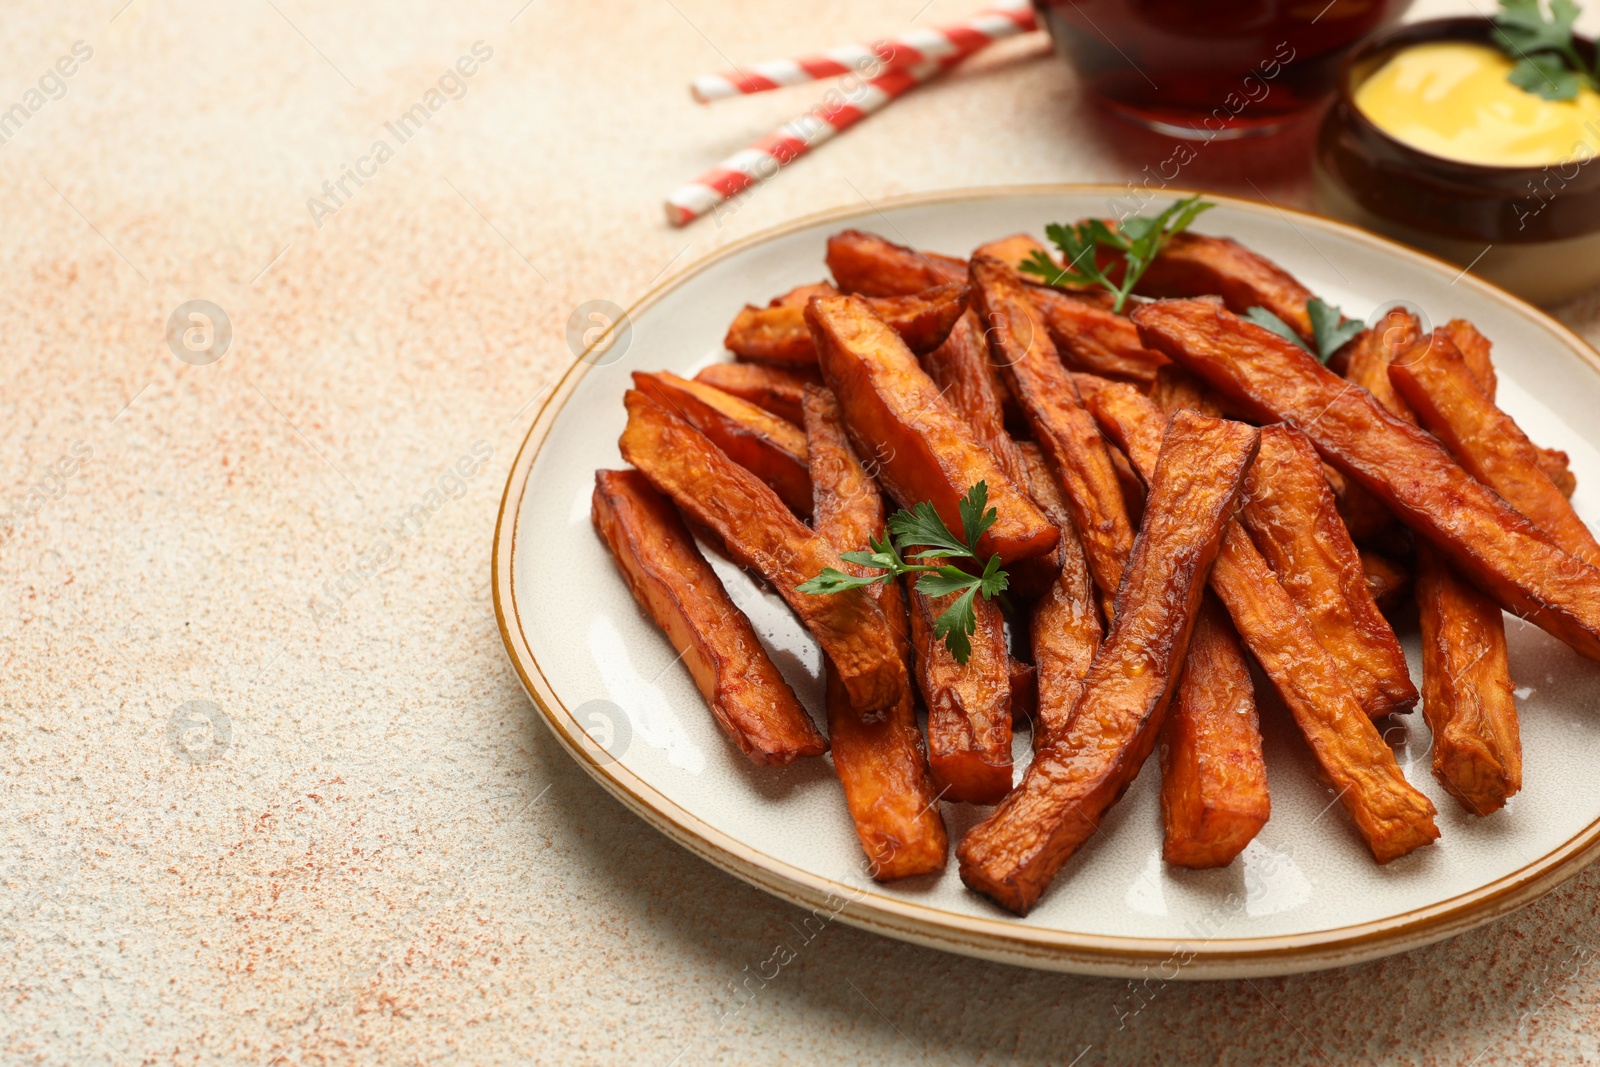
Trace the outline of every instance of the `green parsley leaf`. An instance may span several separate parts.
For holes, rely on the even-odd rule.
[[[859,577],[843,573],[832,567],[826,567],[820,574],[802,583],[796,587],[800,592],[816,595],[834,594],[849,589],[873,585],[890,577],[890,573],[869,577]]]
[[[916,587],[918,592],[931,597],[944,596],[979,586],[979,579],[953,565],[946,565],[937,571],[925,574],[918,580]]]
[[[910,511],[897,511],[888,521],[888,529],[902,553],[913,548],[921,548],[913,557],[919,559],[950,557],[969,557],[973,554],[948,528],[930,503],[923,500]]]
[[[1570,42],[1578,11],[1577,5],[1569,0],[1556,0],[1551,5],[1551,17],[1547,19],[1538,0],[1502,0],[1500,10],[1495,17],[1497,42],[1510,51],[1518,53],[1530,53],[1548,50],[1558,50]]]
[[[1520,88],[1549,100],[1571,100],[1583,88],[1600,89],[1600,57],[1594,71],[1589,70],[1576,47],[1574,27],[1581,10],[1575,0],[1550,0],[1548,17],[1539,0],[1501,0],[1500,10],[1495,17],[1494,39],[1501,49],[1517,61],[1507,79]]]
[[[1508,80],[1519,88],[1548,100],[1563,101],[1575,99],[1584,83],[1579,75],[1568,69],[1562,57],[1552,53],[1541,53],[1518,60],[1508,75]]]
[[[980,590],[986,599],[991,599],[1004,593],[1009,587],[1009,576],[1001,567],[998,555],[992,555],[989,559],[982,574],[978,580]]]
[[[1097,263],[1095,235],[1093,231],[1080,226],[1069,227],[1050,223],[1046,228],[1046,236],[1061,250],[1066,266],[1059,265],[1041,250],[1034,250],[1021,268],[1024,272],[1043,277],[1049,285],[1079,287],[1097,285],[1112,286]]]
[[[1326,364],[1335,352],[1366,329],[1360,321],[1344,319],[1341,309],[1329,304],[1314,296],[1307,302],[1307,311],[1311,321],[1320,361]]]
[[[884,536],[880,539],[868,538],[872,551],[855,551],[840,553],[845,561],[865,567],[893,571],[904,564],[888,537]]]
[[[958,506],[963,526],[963,534],[966,545],[975,547],[983,535],[998,519],[997,511],[991,507],[986,510],[988,496],[986,482],[980,481],[972,487],[960,501]]]
[[[845,561],[865,567],[881,569],[892,569],[895,565],[895,558],[886,556],[877,552],[859,551],[843,552],[841,556]]]
[[[1260,326],[1309,352],[1310,348],[1293,328],[1273,313],[1262,307],[1257,306],[1249,309],[1242,317],[1246,320]]]
[[[1135,216],[1125,220],[1115,230],[1100,219],[1088,219],[1071,226],[1051,224],[1046,227],[1046,236],[1060,250],[1065,266],[1059,266],[1044,253],[1036,250],[1020,267],[1021,271],[1041,278],[1049,285],[1060,287],[1100,286],[1114,295],[1113,311],[1121,312],[1139,279],[1170,237],[1185,230],[1201,213],[1216,205],[1196,195],[1176,201],[1156,216]],[[1101,248],[1120,254],[1124,262],[1121,284],[1116,282],[1098,265],[1097,254]]]
[[[868,586],[907,575],[918,575],[917,591],[934,598],[960,593],[955,603],[935,620],[935,636],[943,639],[958,663],[965,665],[971,653],[969,637],[976,629],[973,597],[981,593],[986,599],[1000,598],[1003,606],[1009,578],[998,555],[990,554],[980,575],[973,574],[956,565],[931,563],[925,561],[955,557],[979,560],[972,547],[997,520],[997,509],[989,508],[987,483],[979,480],[959,502],[965,541],[951,532],[929,502],[920,502],[910,510],[898,510],[887,522],[887,534],[868,540],[872,550],[859,550],[840,553],[843,560],[861,567],[877,569],[878,573],[860,578],[829,567],[796,587],[803,593],[825,595]],[[909,563],[900,553],[916,549]]]
[[[959,664],[965,665],[971,654],[970,636],[976,630],[976,617],[973,601],[978,590],[975,585],[969,588],[935,619],[933,629],[935,636],[944,640],[947,647]]]
[[[1295,330],[1273,313],[1262,307],[1252,307],[1242,317],[1297,345],[1326,364],[1335,352],[1363,331],[1365,327],[1358,321],[1345,319],[1340,308],[1313,297],[1307,302],[1307,310],[1312,326],[1316,347],[1308,346]]]
[[[1062,268],[1043,251],[1035,249],[1019,266],[1020,271],[1043,278],[1048,285],[1054,286],[1090,284],[1091,280],[1068,268]]]

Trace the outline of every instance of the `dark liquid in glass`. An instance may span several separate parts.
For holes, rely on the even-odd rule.
[[[1149,128],[1184,138],[1232,137],[1273,131],[1328,98],[1334,85],[1338,63],[1348,46],[1401,15],[1411,0],[1046,0],[1034,1],[1061,54],[1077,69],[1087,88],[1114,112]]]

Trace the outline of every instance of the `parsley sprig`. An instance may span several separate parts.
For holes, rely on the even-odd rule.
[[[1495,17],[1495,40],[1502,50],[1517,60],[1507,79],[1513,84],[1548,100],[1561,101],[1574,99],[1582,88],[1600,90],[1600,56],[1594,69],[1589,68],[1577,50],[1573,28],[1582,8],[1573,0],[1550,0],[1548,18],[1539,0],[1501,0],[1500,10]]]
[[[1035,250],[1020,267],[1021,271],[1043,278],[1050,286],[1078,288],[1097,285],[1107,289],[1115,298],[1112,310],[1120,313],[1140,278],[1159,253],[1168,238],[1183,231],[1202,213],[1216,204],[1201,200],[1199,194],[1177,201],[1155,217],[1135,216],[1124,221],[1114,230],[1101,219],[1088,219],[1071,226],[1052,224],[1046,227],[1046,235],[1060,250],[1065,267],[1059,266],[1042,250]],[[1116,283],[1097,263],[1097,250],[1104,247],[1122,255],[1124,264],[1121,284]]]
[[[1001,596],[1010,582],[997,554],[983,561],[973,549],[984,533],[997,519],[997,510],[988,507],[987,483],[979,480],[959,502],[962,536],[952,533],[929,502],[923,501],[910,510],[899,510],[888,519],[886,535],[868,540],[872,550],[841,553],[845,561],[876,570],[880,573],[859,577],[829,567],[797,587],[803,593],[823,595],[894,580],[903,575],[919,574],[916,590],[931,597],[961,594],[934,622],[934,636],[943,640],[958,663],[965,665],[971,654],[970,636],[976,631],[975,597],[980,594],[987,600]],[[969,559],[982,565],[982,572],[976,575],[952,563],[928,562],[949,559]]]
[[[1273,313],[1262,307],[1251,307],[1243,317],[1306,350],[1325,364],[1336,351],[1362,332],[1364,327],[1360,321],[1345,319],[1340,308],[1313,297],[1307,302],[1307,312],[1311,321],[1316,349],[1309,347],[1295,330]]]

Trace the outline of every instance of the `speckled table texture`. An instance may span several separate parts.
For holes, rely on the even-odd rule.
[[[790,934],[794,910],[699,861],[626,812],[568,758],[542,724],[506,661],[489,602],[489,547],[505,473],[542,394],[568,362],[567,316],[586,299],[626,304],[719,246],[806,213],[905,192],[994,183],[1126,179],[1161,149],[1088,115],[1072,75],[1035,40],[1013,42],[807,157],[721,219],[669,230],[659,202],[674,185],[813,103],[812,89],[698,108],[683,89],[693,73],[958,18],[974,5],[954,1],[720,5],[704,0],[463,0],[335,7],[298,0],[8,3],[0,107],[23,101],[29,117],[0,147],[0,384],[5,673],[0,678],[0,1061],[8,1064],[1013,1063],[1576,1063],[1600,1060],[1597,870],[1509,918],[1437,946],[1354,969],[1284,979],[1163,985],[1137,1016],[1118,1021],[1127,983],[1017,970],[913,947],[834,924],[739,1012],[732,987]],[[1305,141],[1206,155],[1186,182],[1306,206]],[[427,124],[326,212],[307,206],[467,55],[471,59]],[[169,315],[193,298],[222,307],[233,332],[221,360],[180,363],[166,342]],[[1563,321],[1600,340],[1600,294],[1556,309]]]

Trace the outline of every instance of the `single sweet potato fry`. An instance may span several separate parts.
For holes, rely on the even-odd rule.
[[[1424,340],[1419,319],[1404,307],[1390,309],[1376,327],[1371,327],[1352,343],[1344,377],[1370,392],[1385,408],[1406,421],[1416,425],[1416,416],[1399,399],[1389,378],[1388,367],[1398,356]]]
[[[766,308],[745,307],[735,319],[723,341],[725,346],[743,360],[801,366],[814,365],[817,361],[815,346],[804,317],[804,306],[788,304]],[[966,287],[951,282],[915,294],[868,299],[869,307],[917,353],[926,353],[941,344],[967,307]]]
[[[1219,294],[1229,310],[1241,315],[1253,307],[1261,307],[1277,316],[1308,341],[1315,340],[1306,304],[1314,294],[1277,264],[1229,239],[1188,231],[1170,237],[1140,279],[1134,292],[1150,297],[1199,297]]]
[[[965,422],[980,443],[991,452],[1003,470],[1017,485],[1025,487],[1027,474],[1014,440],[1006,430],[1002,402],[981,324],[975,311],[969,309],[942,344],[922,357],[921,364],[939,392]]]
[[[1187,372],[1169,362],[1159,368],[1148,394],[1153,403],[1169,416],[1179,410],[1188,409],[1215,417],[1223,417],[1220,403],[1214,393],[1203,383]]]
[[[1061,359],[1071,368],[1148,385],[1167,362],[1166,357],[1145,347],[1129,319],[1102,306],[1096,297],[1063,291],[1048,286],[1028,283],[1023,288],[1036,308]]]
[[[821,385],[820,375],[812,368],[789,369],[753,363],[730,362],[711,364],[697,373],[694,380],[714,387],[750,402],[798,426],[803,419],[802,399],[805,386],[809,384]]]
[[[1043,448],[1035,441],[1017,442],[1017,449],[1025,474],[1025,482],[1037,503],[1050,521],[1062,529],[1064,542],[1066,538],[1066,531],[1073,529],[1069,507],[1062,493],[1059,480],[1054,476]],[[1081,543],[1077,549],[1077,555],[1082,555]]]
[[[1162,806],[1164,829],[1163,858],[1170,864],[1195,869],[1227,866],[1260,830],[1270,816],[1270,801],[1252,679],[1240,641],[1221,603],[1209,592],[1200,607],[1176,692],[1161,738]]]
[[[1492,360],[1492,344],[1470,321],[1455,318],[1437,329],[1451,341],[1462,356],[1472,374],[1485,394],[1492,398],[1497,394],[1498,377]]]
[[[1106,448],[1116,470],[1119,482],[1122,488],[1125,505],[1132,526],[1135,530],[1142,524],[1145,499],[1145,489],[1143,481],[1133,469],[1131,464],[1117,446],[1108,442]]]
[[[937,795],[931,791],[912,697],[903,697],[882,721],[866,722],[851,701],[831,661],[825,664],[826,704],[834,764],[860,842],[867,859],[867,873],[877,881],[886,882],[944,870],[949,849],[948,836],[939,809]]]
[[[1094,833],[1103,814],[1135,778],[1159,732],[1205,588],[1205,580],[1258,444],[1258,430],[1184,411],[1171,420],[1152,482],[1147,517],[1130,558],[1110,633],[1088,669],[1084,693],[1065,731],[1050,738],[1019,784],[991,816],[971,831],[957,849],[963,882],[1020,915],[1027,913],[1068,858]]]
[[[985,243],[974,250],[973,255],[987,255],[1000,260],[1016,270],[1037,251],[1050,257],[1050,254],[1040,242],[1031,235],[1021,233]]]
[[[1116,470],[1102,438],[1056,352],[1025,289],[1008,267],[996,260],[980,256],[971,261],[974,301],[986,324],[991,357],[1027,414],[1035,439],[1040,443],[1060,484],[1097,586],[1106,604],[1116,595],[1134,535]]]
[[[1387,539],[1392,541],[1396,526],[1393,516],[1379,500],[1359,484],[1347,478],[1335,468],[1324,463],[1322,467],[1324,477],[1335,499],[1339,513],[1347,528],[1352,539],[1359,545]]]
[[[1459,466],[1435,439],[1391,415],[1366,390],[1352,389],[1299,347],[1204,300],[1175,300],[1146,304],[1133,314],[1144,340],[1192,371],[1261,422],[1288,421],[1306,432],[1326,460],[1376,494],[1401,520],[1445,551],[1459,571],[1507,608],[1547,630],[1589,658],[1600,659],[1600,572],[1552,543],[1549,537]]]
[[[1498,606],[1458,578],[1428,545],[1418,546],[1416,582],[1422,628],[1423,662],[1423,713],[1433,734],[1433,772],[1449,792],[1470,812],[1482,816],[1499,809],[1521,786],[1521,751],[1518,721],[1509,672],[1503,617]]]
[[[1517,424],[1488,398],[1462,354],[1447,337],[1436,332],[1430,346],[1410,349],[1387,369],[1395,387],[1426,429],[1438,438],[1469,473],[1487,485],[1552,538],[1555,544],[1593,566],[1600,566],[1600,545],[1566,498],[1539,466],[1537,451]]]
[[[691,518],[718,536],[738,563],[762,575],[787,602],[837,668],[852,703],[864,717],[880,717],[900,701],[909,680],[890,623],[876,601],[861,588],[826,595],[801,593],[798,586],[828,568],[843,569],[838,551],[800,522],[769,487],[726,455],[682,417],[640,391],[630,389],[624,398],[630,417],[618,444],[624,459],[637,468]]]
[[[810,517],[812,492],[805,435],[797,426],[752,403],[701,382],[687,380],[666,371],[632,373],[636,388],[683,416],[732,459],[760,478],[799,516]]]
[[[1439,328],[1457,347],[1483,391],[1492,401],[1497,393],[1497,375],[1493,364],[1491,342],[1468,321],[1456,319]],[[1570,458],[1565,452],[1535,445],[1540,467],[1563,494],[1569,498],[1576,490],[1576,479],[1570,470]]]
[[[1150,399],[1128,384],[1081,374],[1074,376],[1089,411],[1108,441],[1120,449],[1129,460],[1137,474],[1148,483],[1153,474],[1162,439],[1171,418]]]
[[[892,243],[879,236],[854,230],[847,230],[828,238],[826,262],[840,289],[867,297],[910,295],[937,285],[966,281],[967,267],[965,261],[935,253],[927,253]]]
[[[1373,552],[1361,551],[1360,557],[1368,588],[1380,610],[1388,612],[1398,606],[1411,584],[1411,574],[1402,565],[1387,557]]]
[[[1535,445],[1539,466],[1563,494],[1570,498],[1576,490],[1577,484],[1576,477],[1570,469],[1570,457],[1565,451]]]
[[[968,307],[968,291],[965,285],[948,283],[914,294],[896,297],[867,298],[867,305],[898,334],[912,352],[920,355],[932,351],[942,344]]]
[[[705,560],[675,509],[636,471],[599,470],[592,500],[592,520],[640,605],[650,614],[678,651],[714,716],[738,748],[756,764],[784,765],[798,757],[820,755],[829,747],[761,644],[749,619],[735,606],[718,577]]]
[[[1010,665],[1003,616],[997,602],[975,598],[976,629],[970,638],[972,650],[966,665],[958,664],[942,640],[933,635],[934,620],[952,604],[959,594],[933,598],[911,590],[911,628],[917,678],[927,710],[928,761],[935,789],[944,800],[993,805],[1003,798],[1012,786]]]
[[[1136,529],[1142,524],[1145,490],[1145,481],[1118,443],[1106,439],[1105,447],[1115,469],[1131,525]],[[1129,383],[1080,372],[1074,372],[1069,376],[1087,410],[1093,410],[1088,402],[1091,393],[1110,385],[1125,386]],[[1211,412],[1200,412],[1220,418]],[[1159,444],[1159,433],[1156,440]]]
[[[812,297],[838,295],[839,290],[827,280],[799,286],[775,297],[769,302],[769,307],[804,307]]]
[[[1037,755],[1066,730],[1084,692],[1086,674],[1102,640],[1102,628],[1086,566],[1080,571],[1064,570],[1060,581],[1033,603],[1029,627],[1035,660],[1035,708],[1033,718],[1033,748]],[[1076,555],[1081,562],[1081,549]]]
[[[1092,401],[1096,394],[1112,386],[1127,387],[1135,395],[1141,396],[1144,400],[1150,400],[1149,396],[1137,388],[1115,380],[1083,372],[1071,372],[1070,377],[1079,394],[1081,403],[1092,412]],[[1107,435],[1106,440],[1111,441]],[[1162,409],[1157,408],[1158,413]],[[1162,420],[1163,426],[1166,420]]]
[[[1209,581],[1226,608],[1240,636],[1274,685],[1310,745],[1324,775],[1340,789],[1339,798],[1378,861],[1386,862],[1438,838],[1431,802],[1407,783],[1392,754],[1333,661],[1237,520],[1229,525]],[[1147,478],[1153,473],[1164,417],[1150,401],[1128,386],[1109,382],[1088,396],[1097,419]]]
[[[1011,711],[1013,729],[1021,722],[1033,722],[1037,714],[1037,670],[1035,666],[1012,658],[1010,671]]]
[[[807,386],[803,393],[802,414],[811,462],[813,490],[813,530],[841,552],[867,550],[872,540],[884,534],[885,514],[880,491],[850,445],[838,401],[830,391],[820,386]],[[895,616],[890,621],[904,643],[910,641],[905,619]],[[849,562],[838,569],[862,576],[868,571]],[[876,594],[888,586],[879,585],[868,588]]]
[[[816,364],[816,353],[803,319],[803,306],[782,305],[763,308],[747,305],[738,312],[725,335],[723,345],[741,360],[769,364],[803,366]]]
[[[1419,341],[1420,324],[1404,309],[1394,309],[1388,316],[1387,341],[1380,356],[1374,331],[1369,331],[1348,347],[1356,354],[1344,375],[1367,388],[1393,413],[1409,422],[1417,423],[1416,415],[1407,404],[1399,401],[1399,395],[1388,378],[1387,366]],[[1497,393],[1497,377],[1491,358],[1491,344],[1469,321],[1456,319],[1435,331],[1455,345],[1484,394],[1492,401]],[[1565,497],[1571,497],[1576,488],[1576,479],[1570,469],[1570,458],[1565,452],[1532,444],[1538,465]],[[1352,533],[1359,542],[1364,537],[1352,526]]]
[[[885,881],[942,870],[947,859],[948,841],[926,760],[911,686],[882,722],[868,723],[856,712],[830,664],[827,668],[827,710],[834,765],[873,877]],[[856,550],[884,532],[885,511],[880,492],[849,445],[836,399],[827,390],[812,386],[806,390],[803,415],[812,459],[815,531],[841,552]],[[910,652],[902,588],[897,581],[869,587],[897,632],[903,660]],[[847,573],[864,574],[865,568],[845,562]]]
[[[1059,536],[1022,487],[1018,487],[938,390],[901,339],[878,319],[860,296],[814,299],[805,312],[817,341],[823,376],[838,398],[856,451],[900,506],[909,509],[927,500],[952,531],[961,529],[959,501],[980,480],[986,484],[989,505],[997,512],[997,520],[976,546],[980,554],[997,553],[1004,563],[1051,552]]]
[[[1020,446],[1034,496],[1052,522],[1062,530],[1057,577],[1033,606],[1030,622],[1030,635],[1036,669],[1036,692],[1033,745],[1037,753],[1064,730],[1082,694],[1084,678],[1104,635],[1093,583],[1065,501],[1039,445],[1029,442]]]
[[[1371,595],[1356,547],[1338,513],[1314,447],[1301,432],[1280,424],[1263,428],[1260,453],[1247,481],[1247,499],[1239,515],[1255,544],[1317,636],[1319,643],[1332,655],[1369,717],[1410,710],[1419,698],[1397,637]]]

